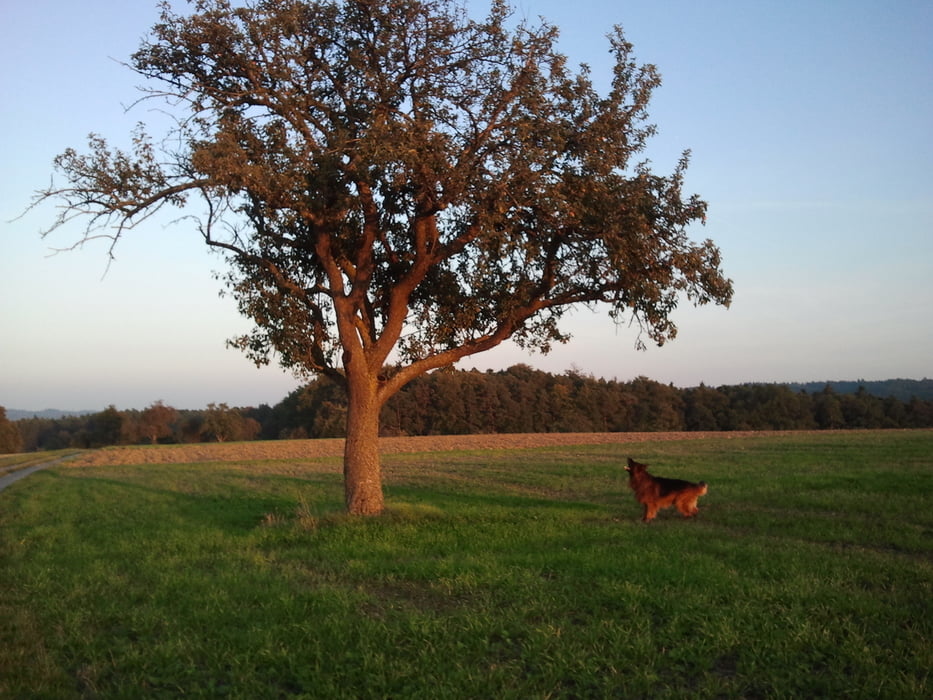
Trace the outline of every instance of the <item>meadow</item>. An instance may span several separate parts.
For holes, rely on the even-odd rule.
[[[387,454],[384,459],[388,511],[379,518],[355,519],[341,514],[340,459],[333,457],[51,467],[0,491],[0,698],[228,697],[233,698],[681,698],[746,697],[924,698],[933,695],[933,431],[868,431],[644,441],[627,443]],[[621,468],[627,455],[648,463],[655,474],[709,482],[698,517],[686,521],[670,509],[645,526]]]

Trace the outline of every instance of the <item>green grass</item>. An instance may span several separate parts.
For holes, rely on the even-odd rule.
[[[0,698],[143,697],[323,698],[768,697],[922,698],[933,694],[928,676],[933,660],[933,431],[843,433],[506,451],[397,455],[385,457],[388,511],[382,518],[361,520],[339,515],[342,493],[338,460],[47,469],[0,493]],[[699,517],[687,522],[668,509],[646,527],[620,467],[630,454],[661,475],[709,481]]]

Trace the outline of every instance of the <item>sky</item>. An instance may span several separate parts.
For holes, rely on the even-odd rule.
[[[459,362],[459,369],[502,369],[520,362],[555,374],[571,370],[622,382],[641,376],[682,387],[763,382],[932,377],[933,363],[933,1],[905,0],[513,0],[518,13],[534,21],[540,15],[561,29],[560,47],[572,65],[588,63],[597,86],[608,84],[611,66],[605,34],[621,24],[640,62],[656,64],[664,79],[648,110],[659,131],[646,153],[658,174],[670,174],[684,148],[693,152],[685,187],[710,203],[707,224],[690,232],[695,239],[713,238],[722,251],[724,272],[735,282],[732,308],[680,306],[672,315],[680,334],[665,347],[636,351],[637,328],[615,325],[603,311],[576,310],[564,325],[574,338],[543,357],[507,344]],[[123,144],[137,122],[158,123],[160,116],[144,105],[125,110],[138,96],[139,78],[123,65],[157,17],[156,3],[145,0],[0,0],[0,341],[0,406],[26,410],[87,410],[144,408],[158,399],[178,408],[201,408],[212,402],[240,406],[277,403],[301,382],[275,366],[258,368],[224,341],[250,328],[213,274],[224,270],[224,259],[208,252],[191,226],[165,219],[140,226],[122,241],[109,268],[105,243],[53,254],[78,239],[79,223],[42,240],[39,234],[56,216],[48,205],[21,216],[35,191],[48,185],[54,157],[68,147],[81,148],[91,131]],[[483,15],[489,3],[470,0],[470,12]]]

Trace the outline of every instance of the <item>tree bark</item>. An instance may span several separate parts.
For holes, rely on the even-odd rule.
[[[379,515],[384,507],[379,446],[379,423],[381,403],[378,399],[376,378],[355,376],[348,377],[348,400],[347,433],[344,456],[344,481],[347,513],[354,515]]]

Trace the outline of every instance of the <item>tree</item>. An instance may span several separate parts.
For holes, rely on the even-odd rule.
[[[843,415],[839,398],[831,386],[827,383],[822,392],[814,396],[814,418],[819,428],[824,429],[839,429],[845,427],[845,419]]]
[[[723,417],[728,413],[729,399],[727,395],[713,388],[707,387],[702,382],[698,388],[686,390],[683,394],[685,406],[684,412],[685,428],[690,431],[715,431],[723,428],[726,421]]]
[[[149,439],[151,444],[156,444],[159,438],[166,438],[173,434],[172,426],[178,419],[178,411],[173,407],[164,405],[163,401],[159,400],[148,407],[139,415],[139,428],[141,435]]]
[[[130,229],[163,206],[203,207],[195,223],[206,244],[228,254],[227,288],[256,328],[231,342],[260,364],[276,359],[296,372],[325,375],[347,386],[348,402],[344,474],[346,505],[351,514],[376,514],[384,508],[377,437],[380,408],[411,379],[512,339],[523,347],[544,351],[568,338],[558,325],[568,307],[605,303],[616,321],[634,320],[641,330],[636,344],[663,343],[677,334],[670,316],[681,300],[729,305],[733,286],[720,270],[720,252],[712,242],[692,243],[686,229],[705,218],[706,202],[682,193],[688,152],[668,177],[635,160],[656,128],[646,121],[649,98],[661,81],[654,65],[639,65],[618,26],[608,36],[614,67],[607,95],[597,92],[586,65],[574,72],[555,47],[558,31],[548,24],[515,23],[506,0],[493,0],[488,16],[474,21],[455,0],[251,0],[238,7],[228,0],[195,0],[191,16],[176,15],[169,4],[128,65],[148,81],[142,99],[162,100],[177,120],[168,138],[153,140],[140,125],[129,153],[92,134],[85,154],[68,148],[54,163],[66,182],[38,192],[37,201],[53,200],[62,207],[49,232],[81,214],[87,218],[80,242],[108,236],[111,250]]]
[[[0,454],[16,453],[22,451],[24,442],[21,434],[16,424],[8,420],[5,407],[0,406]]]
[[[259,435],[261,427],[255,419],[246,417],[237,408],[231,408],[225,403],[216,404],[211,402],[207,407],[201,430],[202,437],[219,442],[253,440]]]
[[[90,416],[84,435],[79,437],[86,447],[100,447],[119,444],[120,440],[123,419],[122,415],[113,405],[109,405],[105,410]]]

